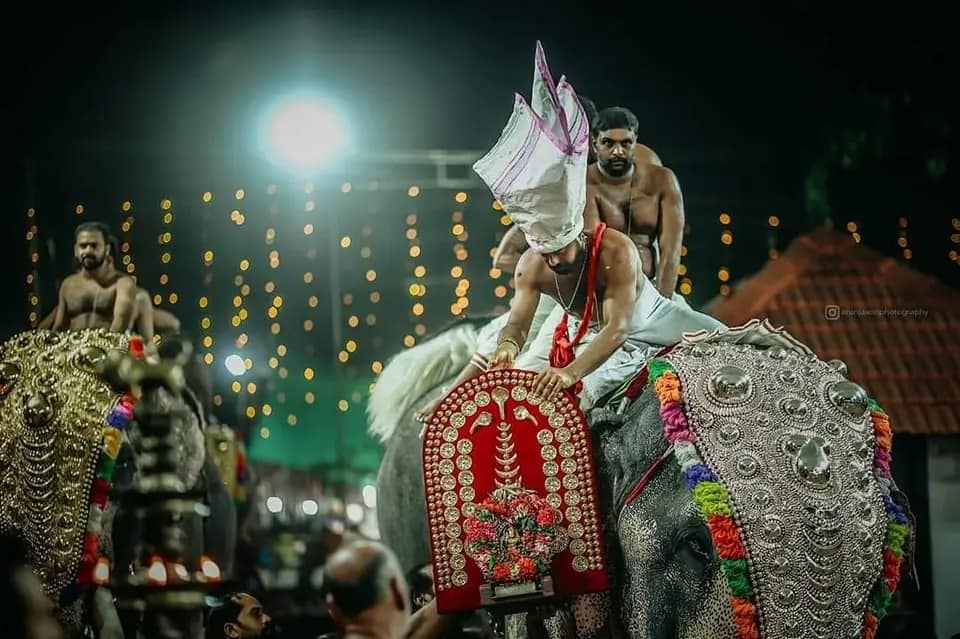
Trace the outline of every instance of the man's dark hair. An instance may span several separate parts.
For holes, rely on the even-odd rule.
[[[75,241],[81,232],[99,232],[102,236],[105,244],[110,244],[113,238],[114,240],[111,228],[105,223],[97,221],[90,221],[88,222],[83,222],[76,227],[74,235]]]
[[[388,592],[391,573],[391,567],[386,552],[378,552],[373,555],[356,580],[336,579],[326,567],[323,572],[323,593],[331,595],[337,607],[344,616],[353,617],[377,604]]]
[[[26,604],[21,589],[15,582],[15,577],[18,571],[30,566],[26,546],[20,538],[9,533],[0,533],[0,600],[9,605],[13,615],[5,615],[4,622],[4,636],[19,637],[26,637]]]
[[[595,103],[587,97],[580,95],[579,100],[583,108],[589,124],[591,135],[594,131],[594,124],[598,115],[598,110]]]
[[[639,123],[637,117],[628,109],[621,107],[608,107],[599,112],[594,122],[593,130],[596,132],[614,129],[627,129],[632,131],[637,136],[639,132]]]
[[[237,599],[239,592],[232,592],[220,598],[218,605],[210,610],[207,617],[205,639],[222,639],[225,637],[223,630],[224,625],[228,623],[237,622],[240,615],[244,607]]]
[[[432,578],[421,571],[432,564],[427,563],[418,565],[407,573],[406,579],[410,593],[411,603],[416,607],[417,598],[427,594],[435,595],[435,586]]]

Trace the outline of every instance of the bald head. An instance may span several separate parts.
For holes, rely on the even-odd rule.
[[[324,589],[329,598],[344,617],[354,617],[381,604],[390,602],[392,608],[399,608],[406,613],[408,604],[398,561],[390,550],[381,544],[368,541],[357,541],[339,550],[329,558],[324,568]]]

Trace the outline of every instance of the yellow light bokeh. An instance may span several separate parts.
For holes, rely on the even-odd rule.
[[[247,385],[247,392],[251,394],[252,394],[256,393],[257,389],[257,385],[253,382],[249,382]]]
[[[371,269],[366,272],[366,279],[368,282],[372,282],[376,280],[377,274],[375,270]]]
[[[340,351],[338,354],[338,359],[341,363],[345,363],[347,362],[349,358],[349,354],[345,351]]]
[[[351,183],[347,182],[346,182],[341,185],[341,192],[344,193],[349,193],[352,191],[352,187]]]
[[[309,391],[305,393],[304,399],[307,404],[313,404],[315,401],[315,394]]]
[[[778,227],[780,222],[779,218],[776,216],[771,216],[768,218],[768,222],[769,226],[774,227]]]
[[[381,298],[381,296],[379,292],[378,291],[374,291],[370,293],[369,298],[371,302],[375,304],[379,302]]]
[[[307,380],[312,380],[314,377],[314,370],[311,368],[306,368],[304,371],[304,378]]]
[[[170,304],[176,304],[178,301],[178,294],[174,292],[175,293],[171,293],[168,297]]]
[[[207,265],[211,264],[214,260],[215,255],[212,250],[206,250],[203,254],[203,260]]]
[[[408,196],[412,198],[414,198],[420,195],[420,188],[414,185],[409,187],[408,192]]]
[[[312,331],[314,327],[314,323],[313,321],[308,319],[309,320],[305,320],[303,326],[305,331],[308,332]]]
[[[411,335],[408,335],[404,336],[403,341],[404,346],[408,347],[412,347],[415,343],[415,338]]]
[[[306,224],[304,227],[304,234],[307,235],[311,235],[314,231],[314,226],[311,224]]]
[[[206,353],[203,358],[205,363],[209,365],[213,364],[214,360],[214,356],[210,353]]]
[[[267,316],[271,319],[275,319],[278,315],[278,310],[274,307],[272,306],[268,308],[267,312]]]
[[[349,403],[345,400],[339,400],[337,405],[339,410],[342,412],[347,412],[349,408]]]
[[[684,295],[688,295],[692,291],[692,287],[690,283],[684,282],[679,286],[680,293]]]
[[[352,353],[356,351],[358,346],[354,340],[348,340],[345,345],[346,352]]]
[[[417,230],[413,228],[411,228],[406,231],[405,235],[408,240],[412,240],[416,238],[417,236]]]
[[[350,237],[351,236],[345,236],[340,239],[340,244],[342,248],[346,248],[350,247],[352,241]]]
[[[458,192],[455,196],[455,201],[458,203],[463,203],[467,201],[468,197],[467,193],[465,192]]]
[[[161,199],[161,209],[166,210],[170,210],[172,206],[172,204],[171,200],[167,199],[163,199],[162,201]]]
[[[209,329],[211,325],[211,321],[209,317],[203,317],[201,321],[201,327],[204,329]]]
[[[238,188],[235,192],[235,198],[238,200],[242,200],[245,196],[245,190],[242,188]]]
[[[506,287],[501,285],[502,286],[498,286],[494,289],[494,293],[496,297],[501,298],[505,297],[507,293]]]
[[[208,203],[213,200],[213,195],[211,192],[207,191],[202,194],[202,201],[206,203]]]
[[[721,213],[719,216],[719,220],[721,224],[726,225],[730,224],[730,219],[731,221],[730,215],[726,213]]]
[[[420,246],[415,245],[410,247],[409,252],[410,257],[413,258],[419,257],[421,254],[421,250]]]
[[[308,284],[312,283],[314,277],[312,272],[305,272],[303,276],[303,281]]]
[[[421,265],[419,265],[415,267],[414,271],[414,275],[417,277],[424,277],[426,274],[426,270],[425,266]]]
[[[256,410],[253,406],[248,406],[246,409],[246,414],[247,418],[253,419],[256,415]]]
[[[161,262],[165,264],[166,264],[170,262],[172,258],[171,254],[168,252],[164,252],[161,256]]]
[[[162,298],[159,294],[155,294],[153,297],[153,301],[154,305],[160,305],[162,302]]]
[[[355,315],[353,315],[348,318],[348,326],[356,328],[359,324],[359,318]]]
[[[290,414],[287,419],[287,423],[291,426],[295,426],[297,423],[297,416],[292,414]]]
[[[458,278],[462,276],[463,270],[461,266],[458,265],[451,268],[450,275],[454,278]]]
[[[423,314],[424,310],[424,306],[422,304],[418,303],[414,304],[412,308],[412,312],[415,316],[419,316]]]
[[[464,226],[461,224],[454,224],[451,228],[451,232],[454,236],[458,236],[464,233]]]
[[[287,347],[283,344],[279,344],[276,350],[279,356],[285,356],[287,353]]]
[[[371,369],[374,374],[378,374],[382,372],[383,366],[381,362],[379,361],[374,361],[371,365]]]
[[[733,242],[733,234],[729,231],[724,231],[721,235],[721,242],[725,245],[731,245]]]
[[[854,233],[857,232],[858,228],[857,224],[855,222],[851,221],[846,224],[846,228],[848,232]]]
[[[280,308],[283,304],[283,300],[281,296],[277,295],[273,299],[272,303],[274,307]]]
[[[319,301],[317,296],[313,295],[311,295],[308,299],[308,305],[312,308],[314,308],[318,306]]]
[[[277,357],[273,356],[271,356],[268,360],[268,365],[271,369],[275,369],[279,365],[279,361]]]
[[[275,289],[275,284],[273,281],[269,281],[265,283],[264,291],[268,293],[272,293]]]
[[[376,324],[376,315],[375,315],[371,313],[367,315],[365,319],[368,326],[372,326]]]
[[[241,383],[238,381],[233,381],[231,385],[231,390],[235,393],[239,393],[241,389]]]
[[[241,271],[245,271],[249,269],[250,265],[250,261],[246,259],[242,259],[239,264],[239,268]]]

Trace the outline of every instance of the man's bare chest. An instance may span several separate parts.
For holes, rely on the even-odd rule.
[[[90,281],[76,281],[65,287],[64,295],[68,313],[72,315],[94,312],[100,313],[111,310],[114,305],[116,297],[116,285],[103,286],[92,280]]]
[[[616,210],[607,212],[601,215],[602,219],[609,227],[629,235],[649,235],[656,238],[659,222],[659,216],[660,194],[651,189],[646,188],[643,183],[620,186],[608,186],[598,189],[603,196],[611,203],[615,205]]]

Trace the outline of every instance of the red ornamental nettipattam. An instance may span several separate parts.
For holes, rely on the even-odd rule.
[[[595,467],[587,422],[573,395],[564,392],[552,403],[528,396],[537,374],[525,370],[490,371],[451,390],[431,415],[423,436],[423,465],[432,561],[434,570],[438,612],[447,613],[483,607],[488,588],[543,581],[549,575],[552,593],[564,597],[608,588]]]

